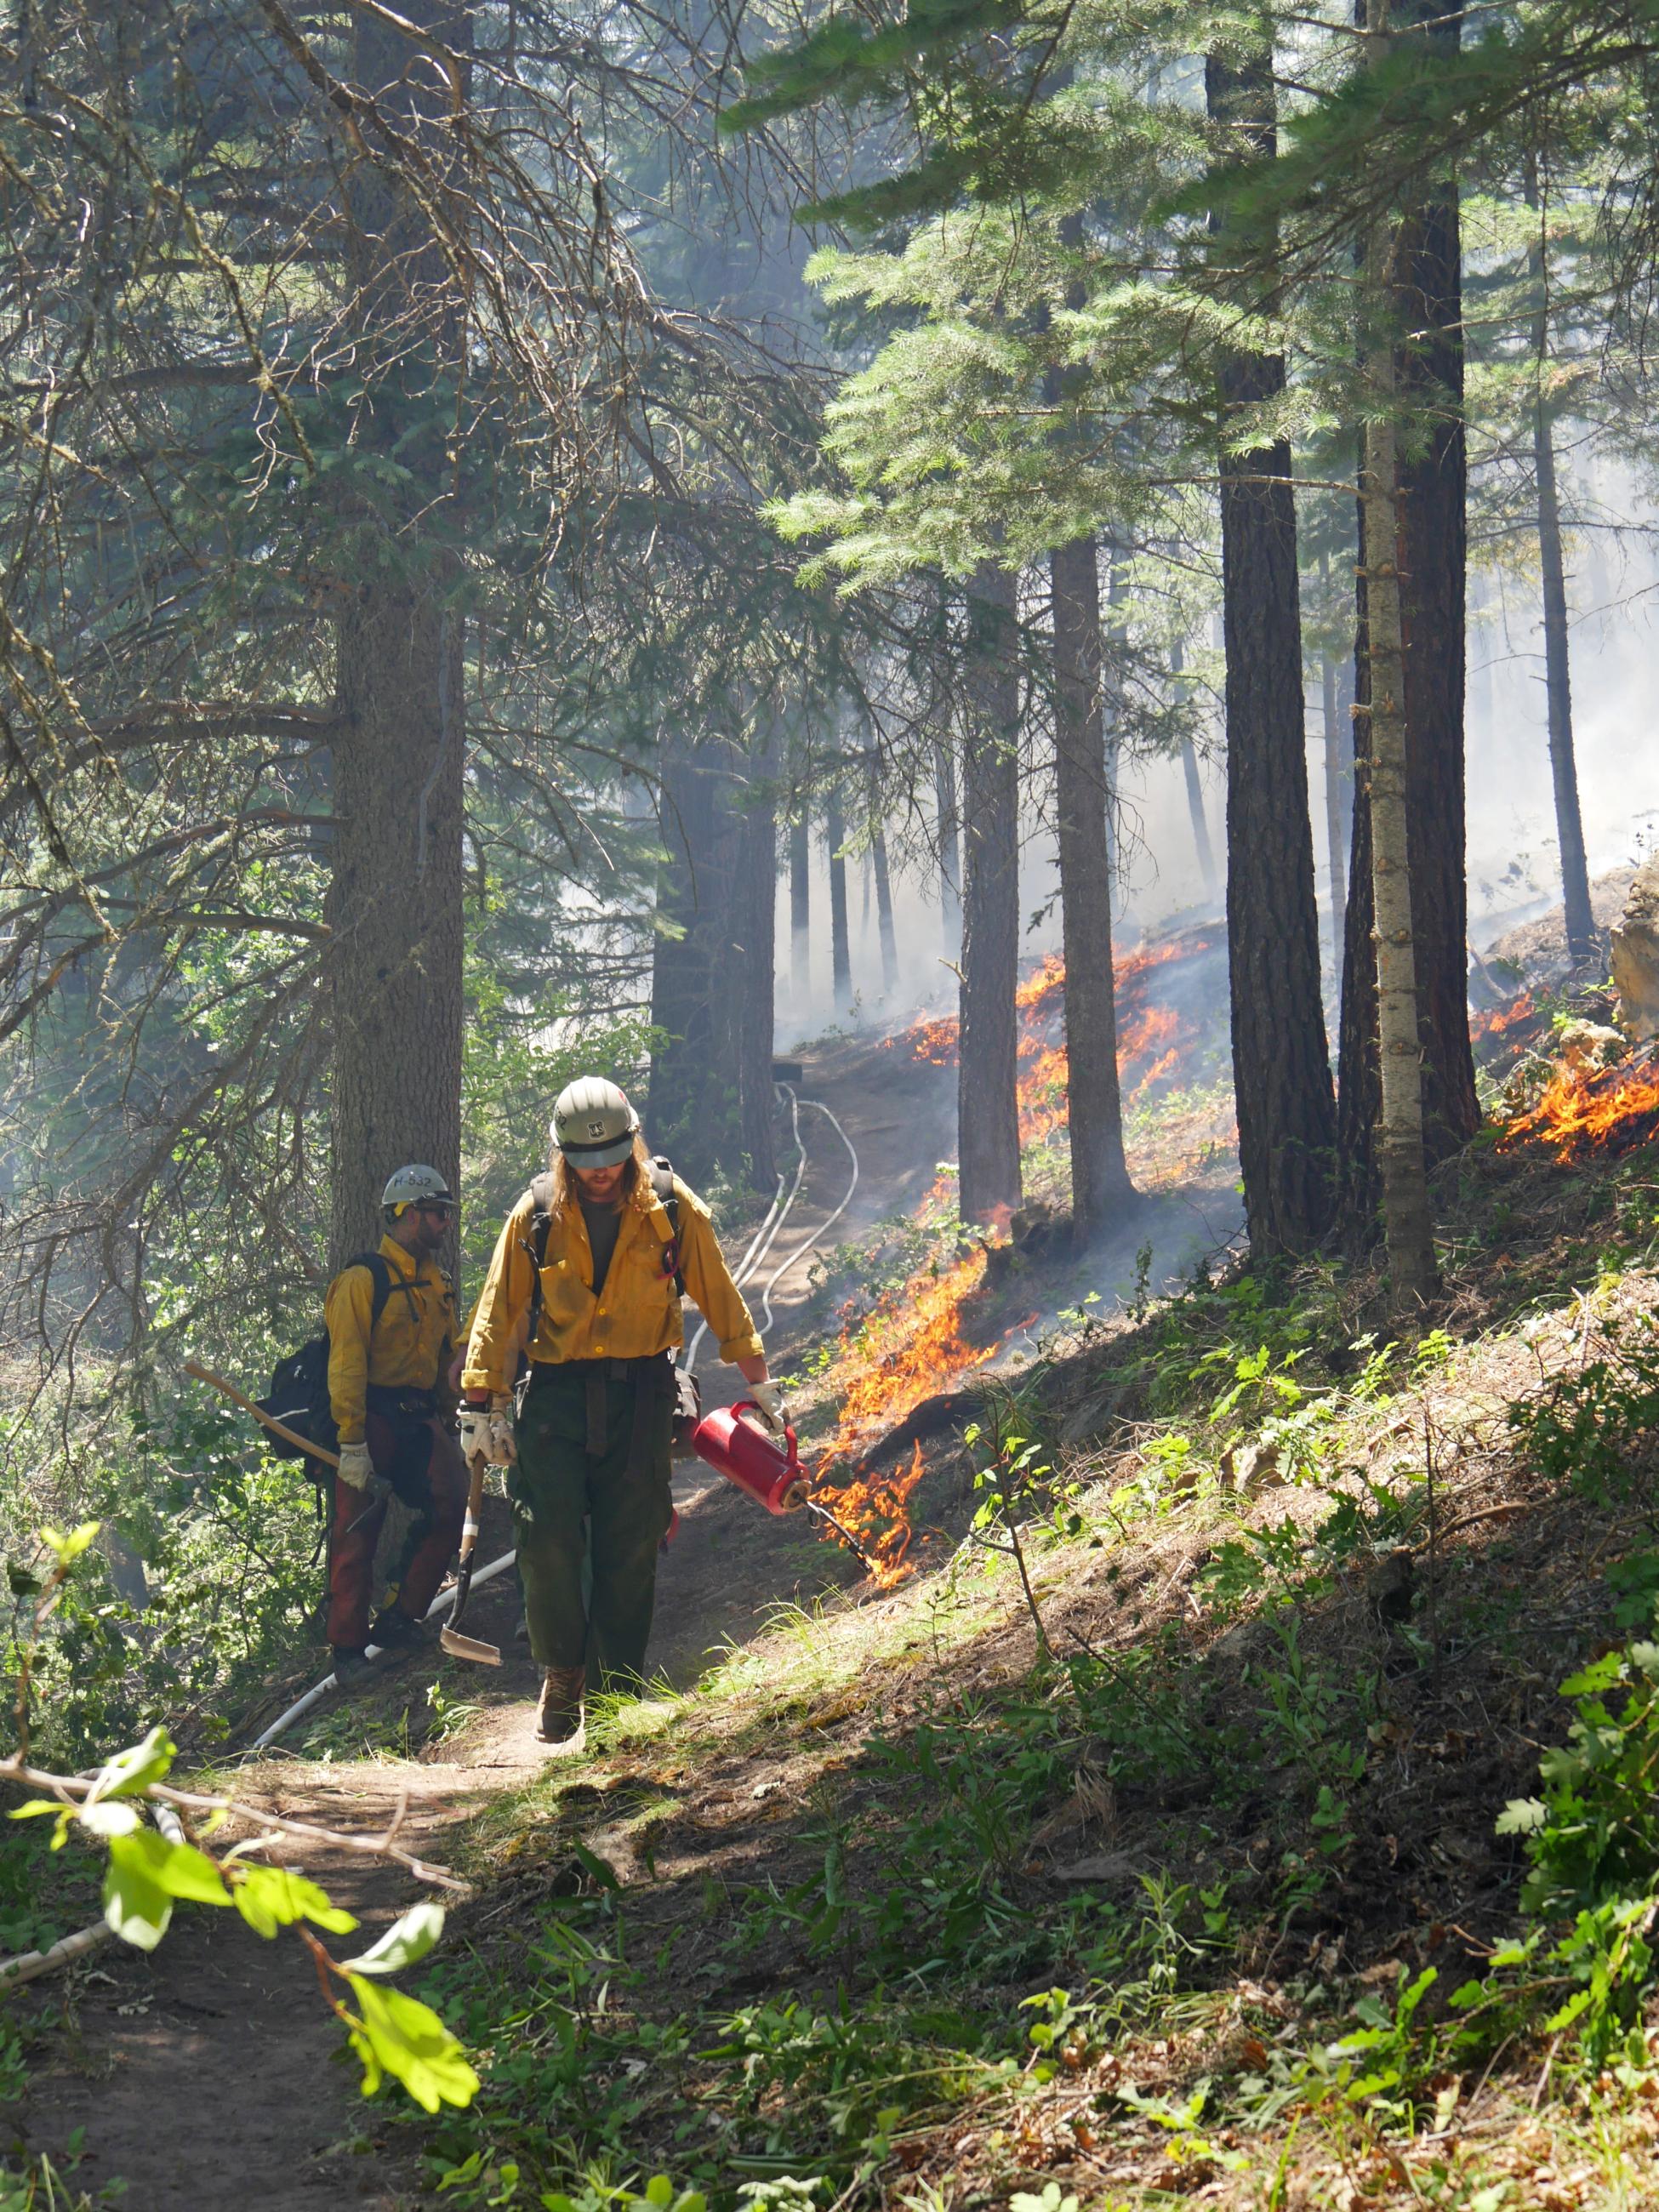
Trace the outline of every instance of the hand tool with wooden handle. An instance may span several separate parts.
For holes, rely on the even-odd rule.
[[[184,1372],[209,1383],[253,1415],[262,1425],[337,1472],[338,1455],[304,1437],[262,1408],[225,1380],[191,1360],[184,1363]],[[390,1485],[377,1474],[366,1494],[367,1503],[336,1541],[342,1541],[368,1519],[390,1492]]]
[[[191,1359],[184,1362],[184,1371],[194,1378],[204,1381],[251,1414],[266,1428],[337,1471],[339,1464],[337,1455],[316,1443],[273,1416],[223,1378]]]
[[[448,1620],[440,1632],[441,1647],[452,1656],[495,1666],[502,1664],[499,1648],[459,1633],[458,1627],[469,1598],[480,1523],[483,1495],[487,1467],[481,1451],[470,1462],[471,1480],[463,1530],[455,1595]]]

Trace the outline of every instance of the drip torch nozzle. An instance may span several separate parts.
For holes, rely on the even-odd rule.
[[[873,1572],[873,1563],[856,1540],[827,1509],[809,1498],[803,1501],[809,1514],[826,1524],[855,1556],[867,1572]]]

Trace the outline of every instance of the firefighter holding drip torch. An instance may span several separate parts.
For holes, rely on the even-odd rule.
[[[532,1183],[504,1223],[475,1315],[463,1373],[462,1453],[507,1468],[530,1646],[544,1675],[537,1724],[540,1741],[572,1748],[580,1738],[590,1650],[602,1686],[640,1685],[652,1619],[658,1547],[672,1520],[671,1447],[678,1393],[673,1354],[683,1341],[682,1296],[690,1294],[768,1424],[781,1435],[787,1413],[748,1310],[726,1266],[705,1204],[643,1145],[637,1115],[617,1085],[591,1076],[568,1085],[554,1106],[550,1170]],[[591,1568],[591,1601],[583,1604],[583,1559]],[[521,1353],[529,1371],[514,1402]]]

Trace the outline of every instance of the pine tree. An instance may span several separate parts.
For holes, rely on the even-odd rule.
[[[1308,1250],[1329,1225],[1334,1200],[1334,1108],[1324,1029],[1304,742],[1295,508],[1287,441],[1238,452],[1235,426],[1284,390],[1284,360],[1273,355],[1231,350],[1219,370],[1225,410],[1220,478],[1228,763],[1227,904],[1234,1073],[1245,1204],[1252,1252],[1259,1255]],[[1230,157],[1271,155],[1275,131],[1269,24],[1262,16],[1242,56],[1212,52],[1205,72],[1211,119],[1235,142]]]
[[[1432,1295],[1437,1279],[1427,1182],[1412,839],[1413,795],[1409,763],[1404,608],[1399,563],[1406,538],[1398,449],[1396,335],[1405,290],[1401,276],[1411,246],[1404,226],[1385,209],[1366,240],[1364,368],[1372,390],[1373,410],[1364,429],[1362,477],[1366,604],[1366,769],[1381,1100],[1376,1133],[1389,1271],[1395,1304],[1410,1310]],[[1386,64],[1391,34],[1390,0],[1365,0],[1365,25],[1372,67]]]
[[[1018,1101],[1018,1034],[1015,998],[1018,952],[1020,665],[1016,580],[1005,567],[986,562],[967,591],[969,696],[963,744],[963,940],[958,1039],[959,1207],[964,1221],[995,1220],[1018,1207],[1022,1194]]]
[[[1545,236],[1542,224],[1528,247],[1527,264],[1536,303],[1530,333],[1536,370],[1533,396],[1532,425],[1545,649],[1547,731],[1564,902],[1565,931],[1570,955],[1576,963],[1592,960],[1598,945],[1590,896],[1574,744],[1566,585],[1552,408],[1546,387],[1550,343],[1550,314]],[[1528,155],[1525,170],[1525,199],[1529,209],[1540,206],[1536,155]]]

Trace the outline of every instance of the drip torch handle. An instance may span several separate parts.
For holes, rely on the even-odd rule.
[[[734,1418],[750,1412],[759,1417],[758,1423],[763,1433],[770,1440],[775,1434],[757,1401],[751,1399],[743,1399],[733,1402],[730,1410]],[[793,1471],[799,1467],[799,1453],[796,1432],[792,1425],[786,1424],[783,1431],[789,1467]]]

